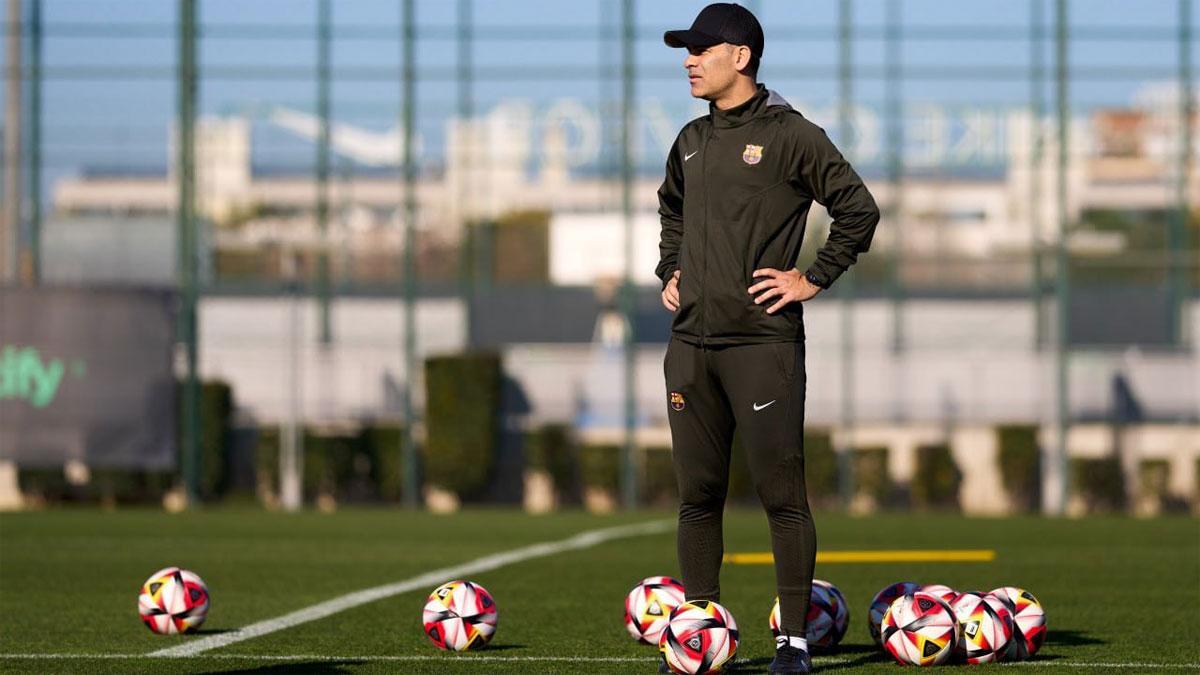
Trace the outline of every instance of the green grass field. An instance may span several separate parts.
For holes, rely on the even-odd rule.
[[[435,651],[421,632],[420,613],[428,587],[362,605],[319,619],[184,658],[150,659],[148,652],[216,636],[358,590],[411,578],[436,569],[539,542],[561,540],[585,530],[671,518],[670,513],[646,512],[599,517],[576,513],[531,518],[515,511],[474,511],[443,517],[389,510],[344,510],[334,514],[280,514],[249,510],[216,510],[179,515],[150,511],[65,510],[0,516],[0,666],[3,672],[504,673],[655,673],[655,650],[632,642],[622,624],[622,597],[644,576],[677,573],[673,532],[624,538],[512,564],[470,576],[493,592],[500,610],[499,630],[488,649],[463,657]],[[984,590],[1007,584],[1024,586],[1037,595],[1048,612],[1049,639],[1035,661],[1020,665],[1021,672],[1086,672],[1123,666],[1132,671],[1174,672],[1200,669],[1200,642],[1188,632],[1200,614],[1200,526],[1195,519],[970,519],[954,516],[890,515],[867,518],[817,515],[821,550],[993,548],[994,562],[818,564],[817,576],[839,585],[851,605],[851,627],[839,651],[816,659],[820,672],[894,672],[898,669],[871,645],[865,622],[866,605],[881,586],[904,579]],[[171,563],[193,569],[207,581],[214,599],[209,618],[198,636],[157,636],[144,629],[136,613],[137,589],[148,574]],[[723,602],[738,619],[743,637],[736,672],[764,672],[773,646],[766,624],[773,597],[773,568],[766,565],[726,565],[722,578]],[[727,552],[764,551],[768,544],[765,518],[755,511],[731,511],[726,520]]]

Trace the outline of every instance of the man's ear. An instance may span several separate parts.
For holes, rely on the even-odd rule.
[[[734,46],[734,63],[735,69],[739,72],[743,72],[750,64],[752,57],[752,52],[750,48],[746,46]]]

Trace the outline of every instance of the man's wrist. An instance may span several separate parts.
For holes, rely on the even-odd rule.
[[[803,276],[809,283],[822,289],[828,288],[828,284],[818,277],[810,270],[805,272]]]

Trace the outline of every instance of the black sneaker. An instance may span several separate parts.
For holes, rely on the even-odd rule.
[[[807,651],[788,645],[784,645],[777,648],[776,654],[769,667],[768,673],[775,674],[811,673],[811,659]]]
[[[657,673],[671,675],[673,671],[669,667],[664,659],[660,659]]]

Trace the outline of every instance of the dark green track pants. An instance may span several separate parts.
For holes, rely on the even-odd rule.
[[[729,475],[730,454],[735,425],[746,453],[753,483],[769,519],[783,631],[795,636],[804,636],[816,550],[815,531],[806,495],[803,453],[803,423],[806,380],[803,342],[788,342],[700,348],[673,337],[668,345],[665,370],[674,467],[679,488],[680,506],[677,539],[680,570],[688,599],[720,600],[719,572],[724,552],[722,525]]]

